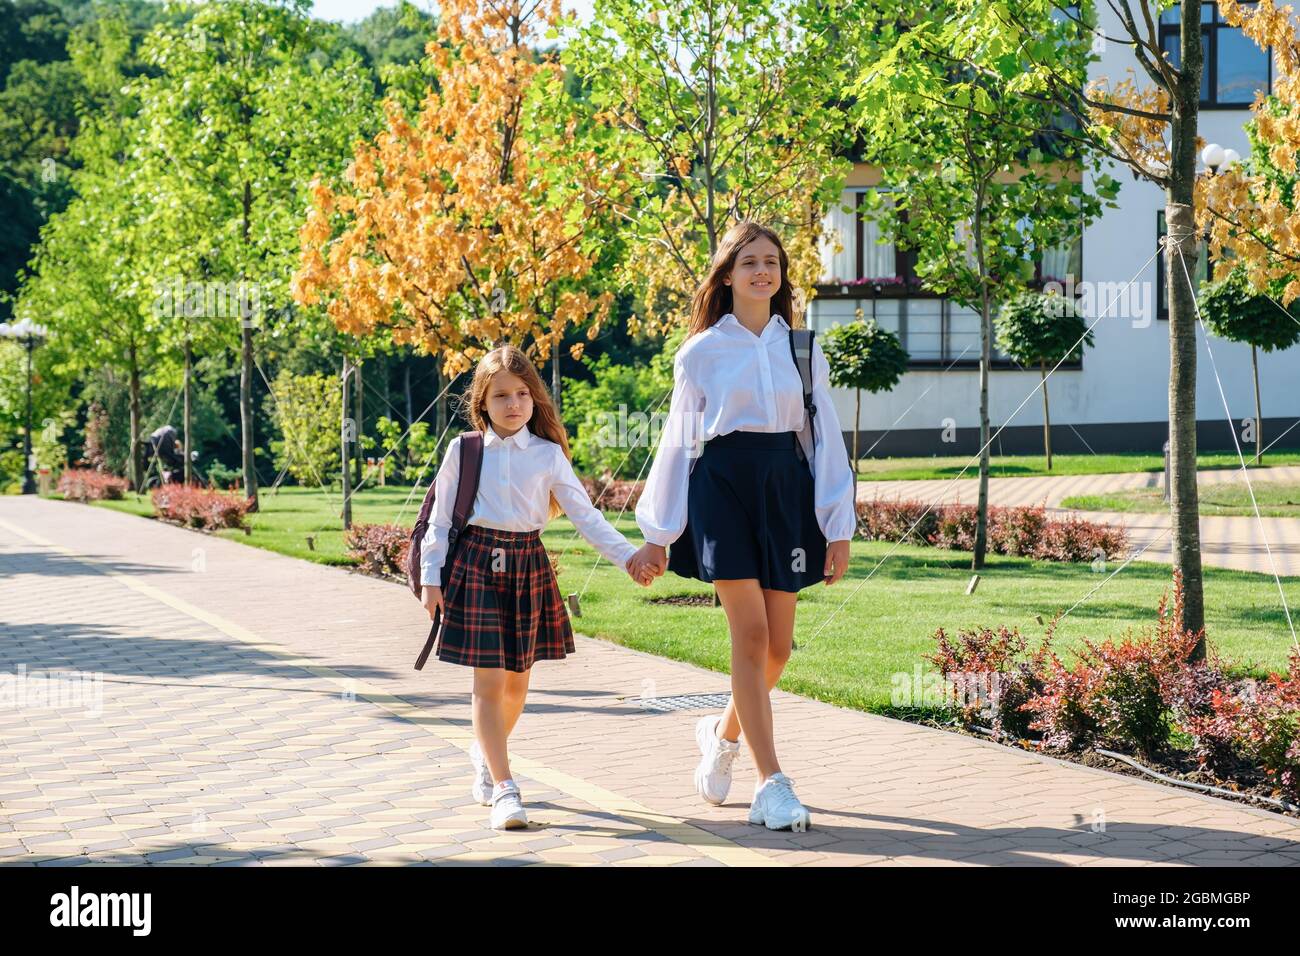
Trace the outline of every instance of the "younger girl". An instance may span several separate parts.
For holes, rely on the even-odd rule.
[[[524,707],[530,672],[535,660],[561,659],[575,651],[573,633],[540,531],[562,508],[586,540],[605,557],[647,586],[653,573],[635,558],[636,550],[596,509],[572,470],[566,432],[535,368],[523,353],[511,345],[490,351],[477,365],[469,391],[467,418],[485,436],[478,492],[450,567],[443,569],[459,477],[460,439],[452,441],[435,478],[435,506],[421,549],[422,599],[431,616],[438,607],[443,615],[436,655],[442,660],[473,667],[472,721],[476,739],[469,752],[476,773],[472,793],[482,805],[491,805],[491,826],[497,830],[526,827],[527,817],[509,767],[507,740]]]
[[[688,337],[676,354],[669,420],[635,514],[647,542],[641,551],[655,569],[714,583],[727,618],[731,635],[732,699],[721,716],[706,716],[697,723],[696,736],[702,755],[695,774],[696,789],[705,801],[721,805],[728,792],[741,729],[748,736],[759,776],[748,819],[772,829],[804,829],[811,821],[776,756],[769,691],[778,681],[791,652],[797,591],[819,582],[836,583],[846,571],[855,523],[855,481],[828,387],[829,364],[816,344],[812,357],[813,441],[802,456],[800,434],[809,423],[791,337],[795,317],[786,254],[776,233],[752,221],[734,224],[720,243],[709,272],[694,297]]]

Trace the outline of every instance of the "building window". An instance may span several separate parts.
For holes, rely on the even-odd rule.
[[[1215,2],[1203,2],[1201,6],[1201,30],[1204,61],[1201,89],[1201,103],[1202,107],[1246,108],[1253,102],[1257,91],[1271,92],[1272,57],[1239,29],[1223,23]],[[1180,43],[1180,8],[1176,7],[1161,14],[1160,23],[1160,43],[1175,69],[1181,66]],[[1254,9],[1254,3],[1243,3],[1243,7]]]
[[[820,247],[823,284],[836,285],[870,279],[891,281],[899,277],[899,258],[892,243],[878,243],[883,231],[879,223],[863,215],[865,188],[844,190],[838,203],[832,205],[824,224]],[[889,199],[886,194],[882,201],[888,206]],[[842,248],[835,252],[836,244]]]
[[[818,296],[811,302],[810,326],[820,333],[837,325],[857,321],[858,309],[865,320],[874,320],[880,327],[895,333],[910,356],[909,368],[917,369],[978,368],[980,354],[980,317],[977,310],[962,306],[953,301],[933,296],[876,296],[859,292],[850,296]],[[993,367],[1010,369],[1019,367],[992,343]]]
[[[1156,257],[1157,267],[1157,320],[1168,321],[1168,284],[1166,280],[1166,257],[1158,242],[1166,235],[1165,211],[1161,210],[1157,212],[1157,248],[1161,253]],[[1203,238],[1198,245],[1198,253],[1195,265],[1192,271],[1192,281],[1197,290],[1202,283],[1213,278],[1213,267],[1209,261],[1208,244]]]

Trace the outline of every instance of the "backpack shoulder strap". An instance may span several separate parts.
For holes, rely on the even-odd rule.
[[[800,431],[798,449],[811,466],[811,462],[814,445],[813,420],[816,413],[816,407],[813,401],[813,384],[812,361],[815,332],[808,328],[792,329],[788,330],[792,357],[801,380],[803,395],[803,402],[806,414],[803,427]]]
[[[792,355],[803,386],[804,405],[810,414],[815,414],[815,407],[812,400],[813,390],[812,358],[815,333],[812,329],[800,328],[802,329],[790,329],[790,343]]]
[[[471,513],[479,484],[484,448],[482,432],[476,431],[462,433],[460,440],[459,476],[456,499],[453,511],[452,527],[458,532],[463,530]]]

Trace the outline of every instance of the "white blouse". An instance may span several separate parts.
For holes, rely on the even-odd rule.
[[[622,569],[637,549],[607,521],[593,504],[559,445],[531,432],[526,425],[509,438],[501,438],[490,425],[485,431],[482,465],[477,493],[467,524],[507,531],[542,530],[547,522],[551,492],[581,534],[600,554]],[[421,550],[421,583],[440,587],[440,572],[446,560],[448,540],[459,479],[460,439],[459,435],[449,446],[435,478],[435,502]]]
[[[765,432],[801,431],[805,420],[802,383],[791,352],[788,325],[782,316],[774,313],[760,335],[753,334],[730,312],[708,329],[688,338],[674,358],[674,390],[661,441],[636,510],[638,525],[649,542],[666,547],[676,541],[686,526],[688,479],[703,442],[734,431]],[[828,542],[850,539],[856,529],[855,499],[856,483],[829,390],[829,364],[814,338],[813,399],[816,407],[813,461],[814,507],[820,529]]]

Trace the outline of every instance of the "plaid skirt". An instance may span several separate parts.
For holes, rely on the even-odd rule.
[[[441,660],[473,667],[503,668],[515,672],[527,671],[536,660],[561,659],[575,652],[573,632],[550,561],[538,531],[513,532],[468,525],[463,532],[443,585],[444,607],[435,655]]]

